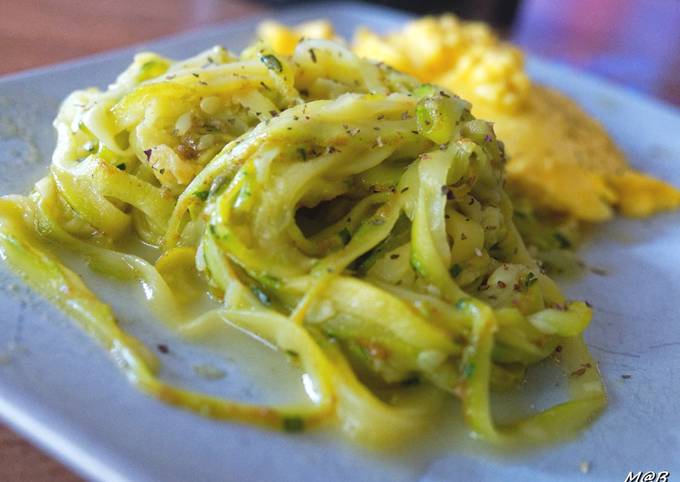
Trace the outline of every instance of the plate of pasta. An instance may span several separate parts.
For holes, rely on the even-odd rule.
[[[307,7],[198,31],[111,54],[0,79],[0,256],[4,260],[0,344],[0,416],[88,477],[104,480],[449,480],[460,477],[483,480],[569,480],[582,472],[599,481],[625,477],[629,471],[677,469],[679,415],[674,408],[680,340],[677,309],[680,227],[680,142],[671,134],[680,128],[680,115],[672,108],[562,66],[527,56],[483,25],[447,15],[414,19],[387,9],[342,3],[331,7]]]

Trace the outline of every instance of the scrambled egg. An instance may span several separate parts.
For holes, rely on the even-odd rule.
[[[542,86],[532,83],[526,74],[522,52],[516,47],[500,40],[485,23],[463,22],[452,15],[426,17],[409,23],[400,31],[381,36],[366,29],[358,29],[352,48],[358,55],[383,62],[427,82],[443,86],[472,102],[475,115],[493,121],[498,137],[504,141],[510,158],[507,167],[507,179],[510,190],[517,195],[527,198],[536,210],[564,214],[579,221],[602,222],[612,217],[614,207],[625,215],[643,217],[659,211],[680,207],[680,191],[667,183],[634,170],[628,166],[624,156],[598,122],[590,117],[568,98]],[[315,21],[290,29],[274,22],[264,22],[258,30],[259,37],[279,53],[290,53],[301,38],[337,39],[331,24],[324,21]]]
[[[317,20],[300,24],[294,27],[289,28],[275,21],[265,21],[260,23],[257,28],[257,32],[258,38],[262,40],[272,48],[275,52],[285,55],[291,55],[297,45],[303,38],[312,39],[321,39],[334,40],[342,42],[340,38],[336,36],[332,25],[328,22],[324,20]]]

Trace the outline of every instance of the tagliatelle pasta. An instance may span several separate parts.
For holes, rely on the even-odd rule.
[[[30,196],[6,196],[0,200],[0,253],[35,289],[59,305],[99,340],[134,385],[159,399],[209,417],[238,420],[291,431],[333,423],[355,440],[377,446],[394,444],[428,424],[445,395],[460,397],[467,426],[478,436],[496,445],[521,440],[546,440],[575,431],[593,418],[606,404],[605,388],[580,336],[592,315],[585,302],[566,300],[528,252],[513,222],[513,205],[503,189],[505,154],[490,124],[471,115],[471,105],[448,91],[427,85],[387,67],[362,60],[340,45],[324,40],[301,41],[290,56],[274,54],[258,43],[236,56],[219,47],[182,62],[142,53],[108,90],[76,91],[64,101],[55,123],[59,137],[49,174],[37,183]],[[151,308],[180,336],[192,338],[227,322],[278,348],[283,356],[301,366],[308,403],[264,406],[239,403],[171,385],[157,377],[159,360],[119,325],[112,310],[92,293],[77,276],[48,251],[54,241],[84,257],[95,271],[143,285]],[[571,400],[509,425],[498,425],[490,414],[490,390],[519,384],[527,368],[557,352],[570,379]],[[186,314],[204,285],[222,306],[196,317]],[[159,248],[159,259],[144,259],[120,248],[132,237]]]

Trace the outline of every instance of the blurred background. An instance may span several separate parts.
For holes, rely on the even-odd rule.
[[[680,0],[417,0],[375,0],[380,4],[421,15],[431,13],[453,12],[466,19],[483,20],[493,25],[502,35],[530,52],[578,67],[680,107]],[[285,0],[115,0],[0,0],[0,75],[100,52],[211,24],[232,20],[304,2]],[[76,476],[40,452],[8,429],[0,425],[0,481],[79,481]]]
[[[492,24],[508,38],[529,51],[577,66],[680,106],[680,0],[376,0],[372,2],[408,11],[418,15],[451,11],[464,18],[484,20]],[[0,0],[0,74],[12,72],[127,45],[182,31],[304,2],[287,0],[141,0]]]

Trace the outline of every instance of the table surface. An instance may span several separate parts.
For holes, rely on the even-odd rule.
[[[566,62],[607,77],[676,105],[680,105],[680,13],[680,2],[673,0],[571,0],[560,2],[549,0],[524,0],[512,34],[512,39],[527,50]],[[178,0],[171,4],[166,0],[120,0],[113,2],[98,0],[3,0],[3,13],[0,17],[0,75],[124,46],[217,22],[238,18],[264,10],[254,2],[218,0]],[[22,480],[63,482],[80,480],[77,476],[0,424],[0,480],[9,482]]]

